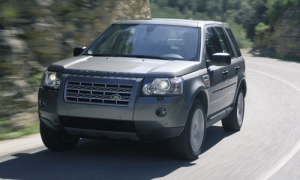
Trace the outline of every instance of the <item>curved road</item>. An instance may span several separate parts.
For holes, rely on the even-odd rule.
[[[244,124],[241,131],[234,133],[224,131],[219,122],[208,129],[206,141],[204,149],[198,160],[191,162],[180,161],[172,158],[168,153],[168,146],[164,143],[140,143],[111,141],[81,140],[74,150],[68,152],[58,153],[47,150],[42,143],[39,135],[33,135],[14,140],[0,141],[0,179],[31,179],[35,180],[56,179],[134,179],[185,179],[224,179],[228,180],[237,179],[261,180],[268,179],[300,179],[300,63],[290,62],[279,60],[252,56],[248,54],[243,54],[246,60],[247,72],[248,93],[246,99],[246,106]]]

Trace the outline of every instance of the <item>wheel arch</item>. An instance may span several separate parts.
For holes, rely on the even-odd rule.
[[[208,109],[208,97],[206,92],[202,89],[198,91],[193,101],[197,99],[200,100],[203,105],[204,109],[205,112],[204,112],[207,117]]]
[[[207,117],[208,109],[208,101],[209,99],[206,88],[202,86],[198,88],[193,94],[192,98],[190,98],[188,103],[186,105],[188,106],[189,110],[187,115],[188,117],[188,115],[193,103],[196,99],[200,100],[203,105],[205,112],[204,112]]]
[[[239,90],[242,89],[243,89],[244,94],[244,98],[246,96],[247,92],[247,86],[245,77],[243,77],[240,81],[238,86],[237,89],[234,100],[235,103]]]
[[[207,115],[208,109],[209,96],[208,95],[208,90],[203,78],[204,75],[207,75],[207,69],[202,69],[200,70],[183,76],[184,82],[184,105],[186,108],[186,112],[184,113],[183,120],[183,124],[185,125],[192,106],[195,100],[195,99],[199,99],[202,102],[205,109],[205,115]]]

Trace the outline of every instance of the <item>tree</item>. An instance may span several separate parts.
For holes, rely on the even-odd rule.
[[[299,0],[267,0],[266,7],[267,5],[268,22],[269,25],[273,26],[275,22],[279,19],[280,15],[284,13],[284,12],[287,8],[300,2]]]
[[[290,6],[300,2],[300,0],[231,0],[150,0],[151,4],[152,15],[153,17],[176,18],[195,19],[208,20],[206,19],[227,22],[233,24],[236,29],[245,31],[246,36],[243,41],[247,39],[253,39],[255,35],[255,27],[260,24],[257,28],[260,30],[273,25],[278,19],[283,12]],[[245,37],[241,33],[240,37]],[[244,44],[250,44],[248,43],[241,43]]]

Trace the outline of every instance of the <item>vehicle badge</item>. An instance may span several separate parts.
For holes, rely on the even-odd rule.
[[[115,100],[116,101],[122,100],[121,99],[122,97],[121,96],[117,94],[113,94],[111,97],[111,99]]]

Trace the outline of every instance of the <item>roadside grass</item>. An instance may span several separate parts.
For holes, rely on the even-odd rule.
[[[37,122],[33,124],[31,124],[26,127],[22,128],[18,127],[14,127],[10,126],[10,124],[7,119],[2,118],[1,120],[0,118],[0,140],[12,139],[20,137],[26,135],[37,133],[39,132],[39,123]]]
[[[35,74],[34,74],[29,77],[29,83],[32,84],[39,84],[43,75],[43,72],[39,72]]]

